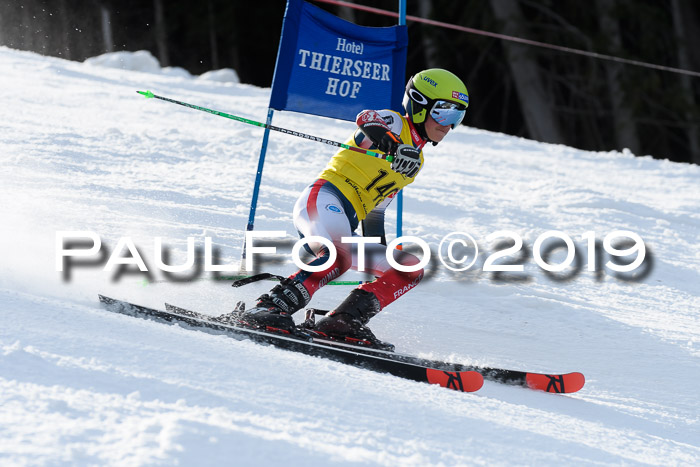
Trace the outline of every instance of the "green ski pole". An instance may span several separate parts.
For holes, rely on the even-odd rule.
[[[386,160],[392,162],[394,158],[393,156],[371,151],[315,136],[274,126],[226,113],[191,104],[161,96],[153,94],[151,91],[135,91],[147,98],[154,98],[180,105],[190,108],[237,121],[287,134],[337,147],[346,149]]]
[[[371,282],[372,281],[352,280],[338,280],[334,281],[330,281],[325,285],[340,285],[344,286],[353,285],[358,285]],[[245,274],[247,275],[220,276],[212,280],[229,281],[235,281],[248,278],[253,276]],[[170,281],[166,280],[154,280],[150,281],[146,279],[141,280],[137,283],[143,287],[149,286],[147,285],[151,284],[160,283],[165,283]],[[272,281],[276,281],[277,279],[271,278],[265,280]],[[195,279],[198,280],[207,280],[205,279]]]

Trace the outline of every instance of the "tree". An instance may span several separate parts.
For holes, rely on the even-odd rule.
[[[696,28],[700,27],[696,16],[692,14],[691,6],[686,2],[681,2],[678,0],[671,0],[671,6],[675,28],[677,35],[678,47],[677,49],[679,66],[684,69],[691,69],[691,58],[688,50],[690,43],[688,34],[686,32],[686,22],[691,23],[691,28]],[[688,109],[684,114],[687,121],[687,129],[691,158],[696,164],[700,164],[700,133],[698,128],[697,113],[690,110],[697,107],[690,76],[686,75],[680,75],[681,87],[688,100]]]
[[[434,36],[435,32],[433,27],[421,25],[422,30],[422,47],[424,55],[424,59],[426,64],[425,68],[435,68],[439,66],[436,59],[438,55],[438,48]],[[432,5],[430,0],[419,0],[418,5],[418,12],[420,17],[425,18],[430,18],[431,16]]]
[[[543,86],[544,78],[539,71],[532,49],[526,46],[505,41],[504,45],[512,78],[515,84],[525,125],[531,138],[552,143],[564,143],[565,139],[560,130],[556,116],[547,98],[547,94]],[[508,0],[492,0],[491,5],[494,15],[502,24],[502,31],[508,35],[526,37],[524,25],[525,20],[519,5],[516,1]]]
[[[213,69],[219,69],[218,48],[217,34],[215,8],[212,0],[208,0],[207,3],[208,11],[209,33],[209,38],[211,53],[211,60]]]
[[[612,116],[614,124],[614,136],[617,149],[629,148],[635,154],[640,155],[641,149],[637,133],[634,114],[625,99],[626,91],[622,81],[623,65],[612,62],[604,63],[607,82],[608,93],[612,108]],[[618,19],[615,15],[616,0],[596,0],[596,7],[601,31],[610,43],[609,53],[613,55],[620,55],[622,40]]]
[[[98,1],[97,5],[100,11],[101,26],[102,32],[102,38],[103,42],[104,52],[114,52],[114,39],[111,24],[111,12],[109,7],[104,2]]]
[[[161,66],[170,66],[170,61],[168,45],[168,38],[167,25],[165,19],[165,15],[162,0],[154,0],[155,28],[155,36],[158,52],[158,56]]]

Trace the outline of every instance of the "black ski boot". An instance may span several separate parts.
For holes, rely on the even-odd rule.
[[[316,333],[334,340],[345,341],[352,344],[393,351],[394,345],[379,340],[366,325],[372,317],[376,315],[381,309],[379,302],[374,293],[359,289],[354,289],[340,305],[316,323],[313,329]]]
[[[239,316],[239,320],[244,324],[257,328],[276,330],[291,333],[295,330],[295,324],[292,314],[304,307],[310,300],[310,295],[304,285],[297,281],[285,278],[267,294],[260,296],[254,308],[244,311]]]

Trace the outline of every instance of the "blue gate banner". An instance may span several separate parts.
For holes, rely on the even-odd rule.
[[[300,0],[288,0],[271,92],[270,108],[277,110],[287,110],[353,121],[356,115],[364,109],[392,109],[403,113],[401,103],[405,87],[406,53],[408,38],[406,26],[385,27],[381,28],[360,26],[341,19],[315,6]]]

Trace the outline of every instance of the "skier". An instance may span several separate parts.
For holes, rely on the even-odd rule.
[[[377,346],[383,345],[366,325],[377,313],[420,282],[424,271],[402,272],[391,267],[386,258],[386,243],[384,225],[385,209],[400,190],[414,181],[424,162],[422,148],[428,142],[436,145],[463,120],[468,103],[468,92],[462,81],[449,71],[441,69],[427,69],[413,76],[408,82],[403,100],[404,116],[391,110],[364,110],[355,118],[358,128],[346,144],[394,156],[393,162],[344,149],[338,151],[315,181],[302,192],[295,205],[293,214],[294,224],[301,237],[320,236],[331,241],[338,253],[334,262],[319,272],[299,271],[284,279],[268,293],[259,297],[255,307],[244,312],[239,319],[254,327],[268,327],[290,332],[296,327],[292,315],[307,305],[316,291],[351,268],[358,269],[357,246],[340,241],[344,237],[358,236],[355,232],[361,221],[364,237],[380,237],[381,243],[365,244],[366,269],[377,278],[372,282],[363,284],[351,291],[348,297],[315,325],[314,331],[328,337],[360,341]],[[314,266],[326,263],[331,252],[323,244],[310,242],[307,247],[316,257],[309,265]],[[398,250],[390,252],[398,264],[414,267],[420,261],[414,255]]]

